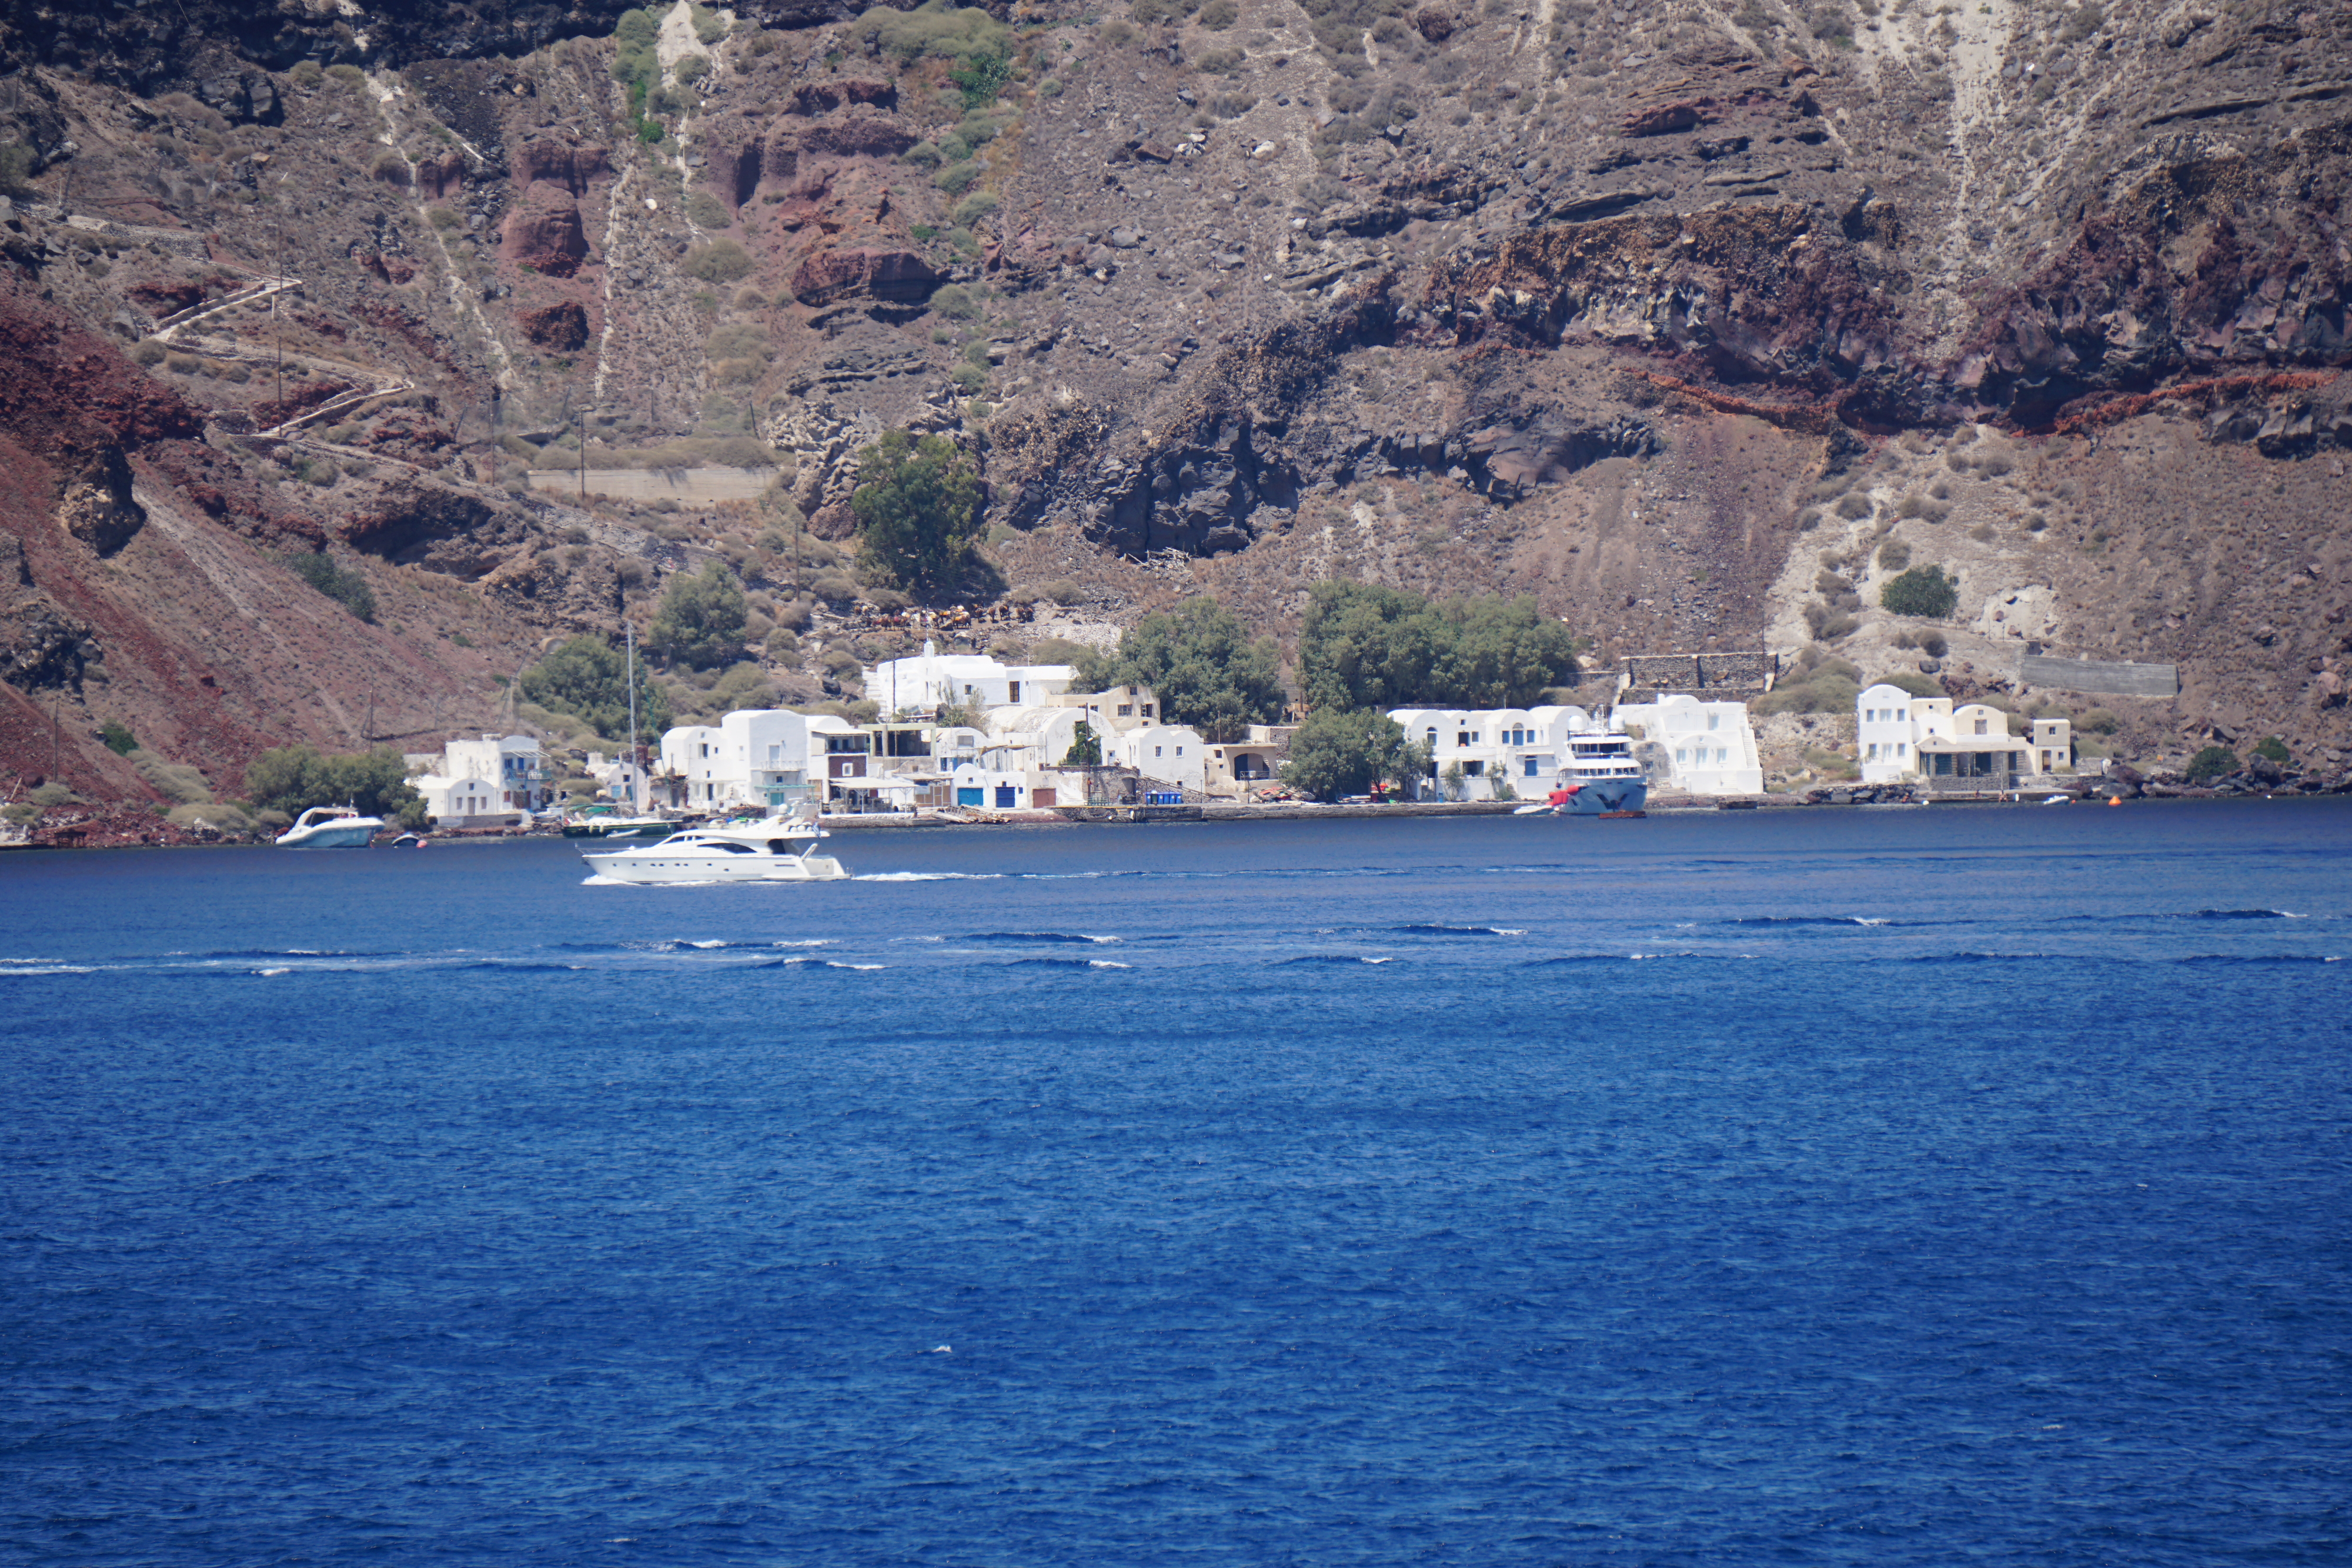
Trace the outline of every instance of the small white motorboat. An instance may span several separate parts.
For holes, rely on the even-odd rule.
[[[2073,797],[2063,793],[2049,795],[2042,803],[2045,805],[2063,805],[2073,803]]]
[[[802,816],[776,816],[758,821],[727,822],[677,831],[663,841],[582,857],[598,876],[614,882],[635,884],[688,883],[723,882],[813,882],[847,879],[848,874],[835,857],[812,853],[818,841],[830,835],[814,821]]]
[[[360,814],[354,808],[322,806],[307,809],[289,830],[273,841],[282,848],[367,848],[374,834],[385,826],[383,819]]]

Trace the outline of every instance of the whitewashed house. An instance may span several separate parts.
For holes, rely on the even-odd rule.
[[[454,780],[478,780],[488,785],[498,800],[493,810],[531,814],[548,804],[549,789],[541,745],[535,737],[518,734],[506,736],[482,735],[478,740],[453,739],[446,747],[439,776]]]
[[[485,780],[474,779],[454,779],[440,773],[426,773],[408,779],[422,800],[428,822],[441,828],[502,825],[515,821],[517,814],[501,809],[499,803],[499,792]]]
[[[1426,797],[1441,793],[1448,770],[1459,767],[1462,776],[1461,797],[1471,800],[1496,798],[1495,780],[1498,775],[1516,795],[1547,791],[1564,761],[1569,735],[1593,728],[1588,710],[1573,706],[1541,706],[1527,709],[1470,710],[1400,708],[1388,715],[1404,729],[1407,741],[1426,745],[1432,755],[1430,778],[1422,793]]]
[[[1746,705],[1736,701],[1706,701],[1684,694],[1663,694],[1654,703],[1620,705],[1612,711],[1612,725],[1630,733],[1638,728],[1643,738],[1655,746],[1669,769],[1666,779],[1652,781],[1663,789],[1699,796],[1747,795],[1763,792],[1763,777],[1756,739]]]
[[[1196,794],[1205,791],[1206,748],[1199,733],[1186,726],[1140,725],[1117,732],[1106,739],[1104,759],[1134,768],[1147,779],[1173,784]]]
[[[778,807],[812,794],[818,768],[812,758],[824,756],[823,737],[835,729],[853,729],[847,721],[826,716],[810,716],[788,709],[743,709],[724,715],[717,726],[679,726],[663,734],[660,750],[662,772],[678,780],[672,806],[698,810]]]
[[[1066,691],[1073,673],[1069,665],[1011,665],[986,654],[939,654],[935,642],[926,641],[922,654],[880,663],[863,673],[865,695],[888,716],[934,712],[946,706],[971,710],[1038,704],[1050,695]]]
[[[2064,720],[2036,720],[2031,737],[2011,736],[2004,711],[1981,704],[1955,705],[1949,697],[1921,697],[1883,683],[1864,689],[1857,697],[1857,744],[1865,784],[1914,779],[1989,789],[2013,789],[2021,777],[2072,768],[2071,724]]]
[[[1250,726],[1243,737],[1224,745],[1206,744],[1202,787],[1207,793],[1234,799],[1246,799],[1250,789],[1276,781],[1297,726]]]

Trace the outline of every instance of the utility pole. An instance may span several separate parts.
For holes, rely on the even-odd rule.
[[[629,723],[629,757],[632,814],[643,814],[641,782],[642,769],[639,755],[634,632],[634,623],[625,619],[627,652],[626,675]]]
[[[273,218],[273,287],[270,297],[270,310],[274,341],[273,402],[282,411],[282,379],[283,337],[278,304],[284,283],[282,233],[282,219]]]
[[[585,444],[585,411],[583,407],[578,414],[579,447],[579,458],[578,479],[580,502],[584,506]]]

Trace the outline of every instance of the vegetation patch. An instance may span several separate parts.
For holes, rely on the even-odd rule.
[[[318,591],[340,602],[356,618],[373,624],[376,615],[377,602],[364,576],[356,570],[341,566],[325,552],[302,552],[283,558],[289,568]]]

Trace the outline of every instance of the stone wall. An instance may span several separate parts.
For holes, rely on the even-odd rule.
[[[2180,692],[2178,666],[2171,664],[2089,662],[2033,655],[2021,657],[2019,678],[2021,685],[2087,694],[2169,700]]]
[[[1779,669],[1779,656],[1766,652],[1713,653],[1628,656],[1623,671],[1634,688],[1696,694],[1706,691],[1762,690]]]

